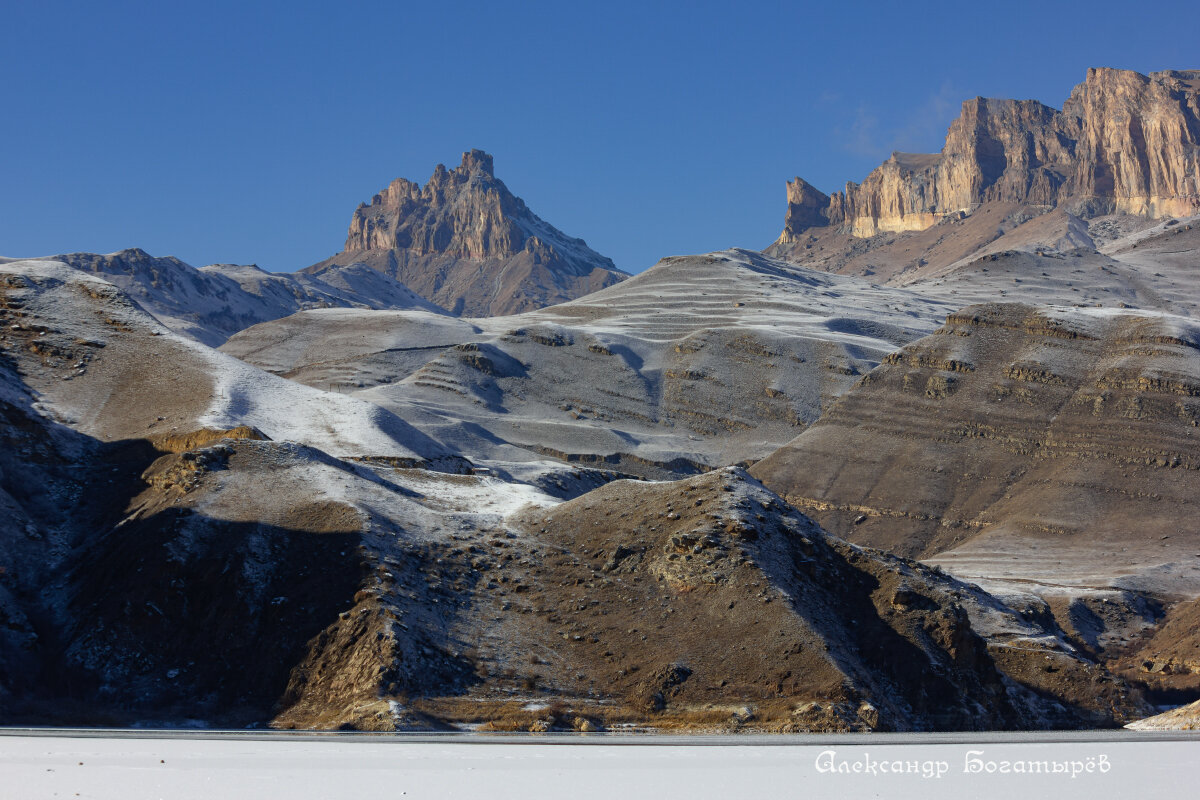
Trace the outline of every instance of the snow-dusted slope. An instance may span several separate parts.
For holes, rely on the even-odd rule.
[[[0,274],[17,285],[7,294],[21,305],[22,318],[8,335],[12,337],[33,334],[29,352],[39,357],[24,359],[22,366],[24,381],[39,393],[41,409],[70,427],[103,441],[187,433],[200,428],[228,428],[248,424],[274,440],[293,441],[344,456],[387,456],[420,459],[444,456],[449,451],[389,412],[361,399],[323,391],[279,378],[168,329],[128,299],[111,281],[52,259],[0,263]]]
[[[1139,720],[1125,725],[1127,729],[1138,731],[1156,731],[1179,730],[1194,731],[1200,728],[1200,700],[1186,705],[1172,709],[1157,715]]]
[[[1059,618],[1093,644],[1126,642],[1156,617],[1146,595],[1162,603],[1200,594],[1200,515],[1196,500],[1200,486],[1200,323],[1183,317],[1128,309],[1047,307],[994,303],[968,307],[952,315],[942,329],[901,349],[850,391],[817,423],[751,469],[759,479],[838,536],[937,564],[998,594],[1039,595],[1063,612],[1078,598],[1095,603],[1098,612],[1077,605]]]
[[[419,309],[434,313],[446,313],[391,278],[362,265],[349,265],[328,281],[309,275],[266,272],[255,266],[213,265],[196,269],[173,257],[156,258],[136,248],[105,255],[78,253],[52,257],[81,270],[98,274],[118,287],[168,328],[215,347],[239,330],[267,320],[276,319],[306,308],[339,307]]]
[[[21,575],[32,613],[59,648],[45,659],[69,678],[40,688],[56,710],[63,707],[60,684],[102,685],[96,696],[57,713],[70,721],[196,718],[218,725],[349,726],[378,730],[485,719],[494,725],[591,726],[649,715],[699,727],[730,719],[787,730],[1108,724],[1145,710],[1041,619],[1033,621],[930,569],[837,542],[735,468],[675,483],[627,481],[591,498],[585,493],[617,476],[548,462],[547,454],[669,475],[753,455],[803,426],[897,345],[925,333],[947,309],[940,302],[843,277],[810,273],[742,250],[667,261],[621,291],[505,320],[460,320],[420,311],[312,310],[254,328],[230,341],[303,386],[170,331],[105,278],[51,259],[0,264],[2,366],[45,429],[60,425],[108,460],[72,464],[59,562]],[[445,474],[418,467],[463,453],[490,458],[490,474]],[[572,705],[546,722],[524,713],[527,693]],[[91,527],[74,518],[99,497],[109,513]],[[331,381],[353,394],[321,391],[321,380],[336,375],[354,379]],[[0,518],[0,544],[25,534]],[[0,639],[0,675],[10,650],[19,640]],[[979,637],[996,635],[1014,646],[987,648]]]
[[[302,381],[307,373],[313,376],[314,386],[356,386],[400,379],[436,356],[446,348],[482,335],[484,330],[467,320],[423,311],[374,311],[365,315],[361,309],[330,308],[309,310],[247,329],[234,335],[221,349],[271,372]],[[407,369],[386,371],[384,366],[388,361],[408,365]]]
[[[1044,209],[990,202],[962,219],[949,218],[926,230],[880,234],[863,240],[835,228],[822,228],[787,250],[790,262],[817,270],[868,277],[889,287],[904,288],[960,306],[1000,300],[1045,305],[1126,307],[1200,317],[1200,284],[1195,280],[1196,254],[1200,248],[1200,216],[1159,221],[1120,213],[1083,220],[1061,208],[1044,214]],[[780,253],[777,246],[767,252]]]
[[[390,409],[472,458],[524,460],[549,455],[621,465],[622,469],[682,471],[762,457],[816,419],[828,404],[897,347],[932,331],[956,306],[909,291],[876,286],[860,279],[807,270],[742,249],[665,260],[642,274],[577,300],[517,316],[448,321],[413,312],[313,311],[256,326],[233,337],[222,349],[263,367],[320,388],[338,387]]]
[[[447,314],[444,310],[421,297],[393,279],[363,264],[353,264],[319,278],[305,273],[269,273],[253,265],[235,265],[220,264],[201,267],[199,272],[232,278],[247,293],[283,307],[302,299],[302,308],[318,304],[324,307],[360,307],[376,309],[417,309],[439,314]]]

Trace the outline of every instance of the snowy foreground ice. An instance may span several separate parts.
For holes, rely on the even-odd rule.
[[[0,737],[0,798],[228,798],[483,798],[525,798],[550,791],[574,798],[685,797],[760,798],[852,796],[888,798],[1050,796],[1063,800],[1177,795],[1179,782],[1200,755],[1200,738],[1179,734],[1063,734],[1053,741],[1022,734],[942,736],[868,735],[807,737],[657,738],[651,743],[632,737],[483,737],[324,735],[177,735],[86,733],[81,735],[11,733]]]

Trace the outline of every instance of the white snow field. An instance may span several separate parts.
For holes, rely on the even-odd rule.
[[[363,798],[488,798],[494,800],[556,794],[576,798],[789,798],[793,797],[980,798],[1053,797],[1059,800],[1187,796],[1186,781],[1200,753],[1200,739],[1178,734],[1063,734],[1052,740],[1028,735],[877,735],[708,738],[663,737],[652,743],[630,736],[542,736],[485,738],[480,736],[244,735],[115,734],[106,732],[68,734],[8,732],[0,738],[0,800],[53,797],[128,800]]]

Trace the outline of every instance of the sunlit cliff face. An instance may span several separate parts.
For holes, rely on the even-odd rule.
[[[850,183],[828,199],[827,208],[816,210],[817,196],[789,183],[789,212],[781,242],[790,242],[805,229],[826,223],[862,238],[885,232],[924,230],[949,215],[967,213],[987,202],[1013,202],[1049,209],[1073,200],[1099,213],[1122,212],[1155,217],[1186,216],[1200,212],[1200,145],[1195,132],[1200,124],[1200,72],[1161,71],[1147,76],[1126,70],[1092,69],[1059,111],[1036,101],[976,98],[963,103],[962,113],[951,125],[941,154],[895,153],[860,184]]]

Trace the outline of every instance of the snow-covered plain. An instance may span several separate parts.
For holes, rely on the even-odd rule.
[[[134,800],[221,798],[236,800],[327,798],[525,798],[552,790],[577,798],[724,798],[781,797],[996,798],[1053,796],[1059,800],[1178,796],[1200,753],[1200,738],[1175,734],[1059,734],[1052,739],[1023,735],[868,735],[658,739],[653,744],[628,736],[430,736],[296,735],[250,736],[235,734],[155,738],[107,733],[65,735],[49,733],[38,735],[5,735],[0,746],[0,799],[48,797]],[[1081,765],[1081,773],[1013,774],[1012,764],[1031,761]],[[895,764],[915,764],[917,772],[880,773],[879,764]]]

